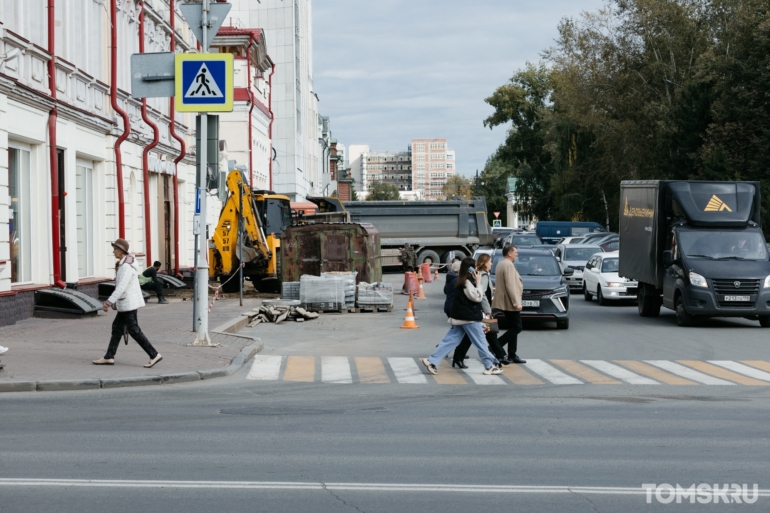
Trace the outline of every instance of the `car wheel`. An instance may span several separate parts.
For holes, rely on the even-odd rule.
[[[557,329],[565,329],[565,330],[569,328],[569,319],[565,319],[567,320],[557,321]]]
[[[693,325],[696,319],[692,315],[687,312],[684,301],[683,296],[679,295],[676,301],[676,312],[677,324],[681,327],[688,327]]]
[[[760,317],[759,322],[761,327],[765,327],[766,328],[770,327],[770,317]]]
[[[659,317],[661,306],[661,300],[659,295],[655,289],[646,284],[641,284],[640,282],[637,294],[638,310],[641,317]]]
[[[588,291],[585,283],[584,281],[583,287],[583,291],[584,299],[589,302],[592,301],[592,296]]]
[[[603,306],[607,305],[607,301],[604,297],[602,293],[602,290],[600,285],[598,285],[597,288],[597,300],[599,305]]]

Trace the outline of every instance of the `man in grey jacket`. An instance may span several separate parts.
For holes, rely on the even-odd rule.
[[[149,356],[151,360],[143,367],[150,368],[162,360],[162,356],[156,351],[139,327],[137,317],[137,310],[145,305],[138,278],[138,270],[135,266],[133,255],[129,255],[129,246],[127,241],[119,238],[112,244],[114,255],[118,261],[116,284],[114,292],[103,305],[103,309],[106,313],[113,306],[117,309],[118,313],[112,325],[112,333],[106,356],[92,362],[97,365],[113,365],[116,352],[122,337],[127,333],[136,341]]]

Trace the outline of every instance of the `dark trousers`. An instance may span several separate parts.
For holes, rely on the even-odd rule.
[[[485,335],[491,351],[499,361],[506,357],[506,353],[499,342],[497,334],[490,331]],[[463,361],[471,345],[470,337],[466,336],[462,340],[460,344],[455,350],[453,356],[453,361]]]
[[[511,356],[516,355],[517,351],[517,340],[518,334],[523,330],[521,315],[521,311],[504,311],[506,322],[509,328],[506,333],[499,338],[499,342],[502,347],[508,344],[508,354]]]
[[[112,333],[108,349],[105,358],[110,359],[114,358],[121,340],[126,332],[133,338],[148,355],[152,359],[156,357],[158,353],[141,330],[138,324],[137,315],[137,310],[126,312],[118,312],[116,317],[112,325]]]
[[[163,298],[163,283],[158,280],[154,280],[145,284],[141,288],[149,291],[154,290],[159,300]]]

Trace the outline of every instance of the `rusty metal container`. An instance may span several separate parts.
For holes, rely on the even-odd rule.
[[[380,255],[380,234],[373,225],[365,223],[321,223],[302,226],[293,226],[286,229],[281,237],[281,276],[283,282],[299,282],[302,275],[320,276],[322,272],[357,272],[356,282],[376,283],[382,280],[382,269]]]

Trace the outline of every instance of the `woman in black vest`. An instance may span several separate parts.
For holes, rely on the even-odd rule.
[[[482,323],[483,315],[481,303],[484,296],[479,273],[474,269],[475,260],[471,258],[465,258],[461,265],[449,321],[451,328],[447,334],[430,357],[421,359],[427,370],[434,375],[438,373],[438,365],[453,349],[457,347],[466,334],[477,349],[485,368],[483,375],[498,374],[502,372],[499,362],[489,351],[483,331]]]

